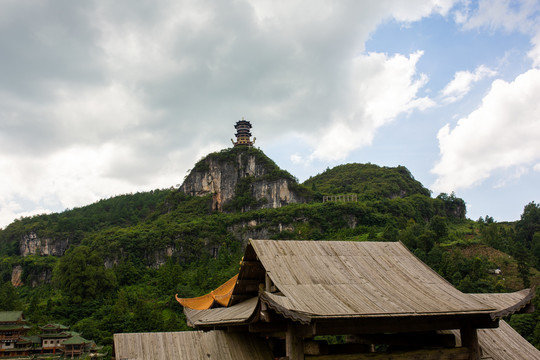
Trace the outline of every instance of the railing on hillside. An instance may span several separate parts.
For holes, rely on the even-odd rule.
[[[333,195],[323,196],[323,203],[332,201],[333,202],[357,202],[358,198],[357,194],[347,194],[345,195]]]

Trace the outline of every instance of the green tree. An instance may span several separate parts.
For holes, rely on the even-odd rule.
[[[528,249],[530,249],[534,246],[533,242],[533,238],[535,233],[540,232],[540,204],[536,204],[535,202],[531,202],[526,205],[520,219],[516,224],[516,239],[521,243]]]
[[[519,275],[522,280],[524,287],[528,288],[530,285],[530,271],[528,258],[529,258],[527,251],[524,246],[519,242],[516,246],[514,257],[518,263],[518,271]]]
[[[4,283],[4,284],[0,286],[0,311],[7,311],[20,310],[21,305],[19,300],[15,289],[9,281]]]
[[[540,232],[535,232],[532,239],[532,243],[531,247],[532,253],[534,257],[534,266],[538,269],[540,269]]]
[[[93,251],[88,246],[79,246],[71,249],[60,259],[57,270],[54,275],[54,281],[65,294],[70,297],[71,302],[76,303],[81,303],[87,300],[103,297],[107,293],[115,288],[116,282],[113,272],[105,269],[102,258],[97,252]]]
[[[429,225],[429,229],[434,232],[437,242],[441,242],[442,239],[448,236],[449,231],[447,222],[445,217],[443,217],[439,215],[435,215],[430,221]]]

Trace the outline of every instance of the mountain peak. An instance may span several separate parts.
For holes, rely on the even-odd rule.
[[[243,211],[266,208],[277,208],[292,203],[305,202],[305,198],[297,191],[299,186],[295,178],[288,172],[280,168],[260,150],[253,147],[243,146],[236,147],[222,150],[208,155],[196,163],[179,190],[189,195],[196,196],[212,195],[212,209],[216,211]]]

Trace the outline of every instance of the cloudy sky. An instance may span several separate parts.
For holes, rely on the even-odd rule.
[[[453,191],[467,202],[469,218],[491,215],[498,221],[518,219],[526,203],[540,200],[540,5],[538,0],[457,1],[447,0],[302,1],[244,0],[229,1],[131,0],[103,1],[42,0],[0,0],[0,228],[19,217],[77,207],[119,194],[177,186],[197,160],[208,153],[231,146],[235,122],[243,117],[252,122],[257,147],[302,181],[335,165],[354,162],[391,166],[404,165],[435,195]]]

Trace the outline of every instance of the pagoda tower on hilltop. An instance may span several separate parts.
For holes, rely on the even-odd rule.
[[[252,127],[251,123],[242,117],[242,120],[238,121],[235,126],[234,126],[237,132],[235,135],[238,141],[234,142],[231,138],[232,144],[233,142],[234,147],[243,145],[252,146],[255,142],[256,138],[253,138],[253,141],[250,140],[252,135],[250,131]]]

